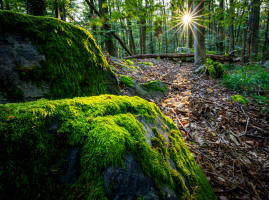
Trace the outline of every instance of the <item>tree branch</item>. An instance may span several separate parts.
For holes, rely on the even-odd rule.
[[[127,53],[131,56],[132,54],[129,50],[124,43],[116,33],[112,32],[110,32],[111,35],[116,39],[117,39],[120,44]],[[85,1],[90,8],[100,17],[101,17],[101,15],[91,2],[89,0],[85,0]],[[112,27],[108,24],[105,23],[102,25],[108,28],[110,28]]]

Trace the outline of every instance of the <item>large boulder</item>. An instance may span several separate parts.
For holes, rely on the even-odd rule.
[[[44,17],[38,17],[6,11],[0,11],[0,83],[0,101],[24,101],[37,99],[43,97],[52,99],[95,95],[106,93],[112,93],[117,94],[119,90],[116,78],[109,68],[106,60],[91,34],[86,30],[54,18]]]
[[[94,200],[109,199],[140,199],[151,200],[163,199],[167,200],[182,199],[197,199],[206,200],[215,199],[214,194],[207,180],[184,143],[180,132],[172,121],[161,113],[156,105],[138,97],[106,95],[90,97],[80,97],[72,99],[52,100],[41,99],[33,102],[6,104],[0,104],[0,199],[90,199]]]

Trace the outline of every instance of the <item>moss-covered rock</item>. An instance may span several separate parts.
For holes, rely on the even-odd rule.
[[[223,77],[224,73],[225,75],[225,70],[222,64],[218,62],[214,62],[214,61],[208,58],[206,60],[206,65],[208,74],[213,78],[216,79]]]
[[[123,75],[119,76],[121,77],[120,83],[121,83],[128,87],[133,88],[134,88],[134,81],[132,77],[125,75]]]
[[[214,194],[207,180],[184,143],[179,131],[173,122],[162,114],[156,105],[138,97],[133,97],[106,95],[91,97],[81,97],[72,99],[54,100],[50,101],[43,99],[34,102],[7,104],[0,104],[0,199],[90,199],[94,200],[107,199],[202,199],[206,200],[215,199]]]
[[[54,18],[44,17],[38,17],[7,11],[0,11],[0,68],[1,72],[0,79],[0,92],[4,93],[6,98],[15,101],[36,99],[41,97],[52,98],[65,98],[70,97],[95,95],[105,93],[112,93],[117,94],[119,90],[116,78],[109,68],[106,60],[91,34],[86,30]]]

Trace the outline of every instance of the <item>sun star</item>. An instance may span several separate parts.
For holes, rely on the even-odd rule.
[[[192,16],[188,13],[184,15],[183,16],[183,23],[186,25],[190,24],[192,20]]]

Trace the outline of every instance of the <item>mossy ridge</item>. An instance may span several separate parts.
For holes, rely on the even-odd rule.
[[[42,63],[42,68],[34,69],[35,80],[44,80],[49,83],[51,90],[47,98],[65,98],[77,96],[86,96],[107,93],[107,83],[104,77],[107,72],[107,68],[108,64],[100,49],[92,36],[88,31],[84,29],[51,17],[42,17],[30,16],[25,14],[21,14],[9,11],[0,11],[0,26],[7,36],[10,32],[18,33],[22,36],[29,39],[37,47],[41,54],[45,54],[46,61]]]
[[[196,199],[215,199],[212,190],[205,177],[184,144],[179,131],[169,118],[165,117],[155,105],[137,97],[105,95],[93,97],[86,97],[49,101],[42,99],[34,102],[0,105],[0,120],[1,156],[0,175],[0,195],[11,187],[26,199],[30,199],[41,193],[45,199],[49,195],[56,198],[64,194],[67,199],[74,199],[78,197],[85,199],[107,199],[103,187],[102,173],[108,166],[122,164],[122,158],[127,152],[136,156],[146,174],[150,175],[156,186],[160,190],[163,184],[166,184],[176,192],[179,199],[190,199],[190,194],[179,173],[169,167],[167,160],[169,156],[176,164],[177,169],[188,179],[190,187],[198,187],[198,195]],[[59,163],[55,161],[63,154],[63,146],[81,146],[81,161],[82,173],[79,179],[71,186],[60,185],[55,183],[50,172],[59,170]],[[154,121],[158,116],[165,120],[172,131],[170,137],[170,141],[168,145],[159,133],[155,135],[160,149],[152,149],[148,144],[144,136],[145,132],[141,123],[136,118],[137,114]],[[47,134],[47,128],[53,119],[57,119],[59,128],[56,134]],[[25,164],[25,157],[20,157],[21,148],[23,152],[30,160]],[[7,185],[15,181],[17,185]],[[42,186],[38,180],[42,180]],[[25,171],[25,167],[30,170]]]

